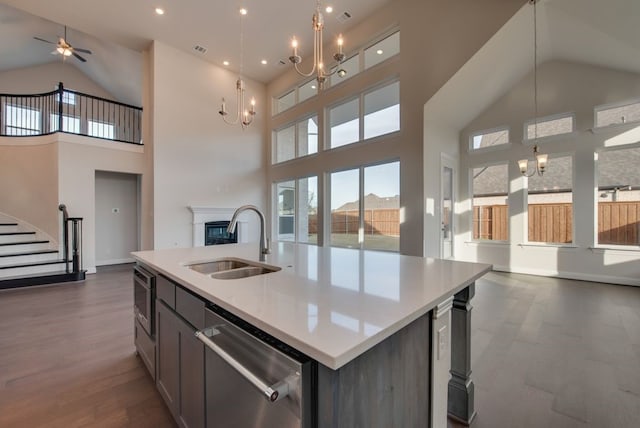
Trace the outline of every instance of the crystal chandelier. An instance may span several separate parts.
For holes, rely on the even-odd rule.
[[[293,51],[289,59],[294,66],[297,73],[305,77],[310,77],[315,73],[319,88],[322,89],[326,78],[337,72],[340,77],[344,77],[347,73],[346,70],[337,67],[333,72],[326,73],[323,60],[323,38],[324,18],[320,8],[320,0],[317,0],[315,13],[312,18],[312,27],[314,32],[313,67],[309,72],[304,72],[300,70],[299,65],[302,61],[302,57],[298,53],[298,40],[294,37],[291,44]],[[333,55],[333,59],[339,64],[344,60],[345,56],[343,52],[343,38],[340,34],[337,41],[338,48],[338,52]]]
[[[538,0],[529,0],[529,3],[533,5],[533,12],[534,42],[533,51],[534,73],[534,141],[537,142],[538,134],[538,96],[537,61],[537,21],[536,4]],[[528,173],[528,167],[529,163],[528,159],[524,159],[518,160],[518,163],[520,171],[523,176],[530,177],[536,174],[540,176],[544,175],[548,160],[548,154],[543,154],[538,152],[538,146],[534,144],[533,151],[535,162],[535,169],[530,173]]]
[[[243,18],[247,13],[247,9],[241,7],[240,11],[240,70],[238,78],[236,82],[236,106],[237,104],[235,119],[228,119],[228,113],[226,107],[226,102],[224,96],[222,99],[221,108],[219,112],[226,124],[234,125],[240,123],[243,130],[251,124],[256,113],[255,106],[256,103],[254,98],[251,99],[248,110],[246,107],[245,102],[245,84],[242,78],[243,68]]]

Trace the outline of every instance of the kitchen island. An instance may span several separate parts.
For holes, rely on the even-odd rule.
[[[243,244],[137,252],[133,254],[137,261],[208,303],[218,306],[317,362],[317,378],[314,382],[313,426],[446,426],[446,405],[454,417],[469,422],[473,414],[473,385],[470,380],[469,343],[470,304],[475,280],[491,269],[489,265],[404,256],[392,253],[278,243],[263,263],[281,269],[275,272],[237,279],[216,279],[188,267],[197,263],[231,257],[248,260],[259,265],[256,244]],[[450,382],[448,373],[450,368],[453,375]],[[453,305],[453,319],[449,319]]]

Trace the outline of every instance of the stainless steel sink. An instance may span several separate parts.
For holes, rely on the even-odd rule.
[[[280,270],[280,268],[269,268],[261,266],[249,266],[245,267],[223,271],[221,271],[211,274],[212,278],[228,280],[229,279],[236,279],[249,277],[274,272]]]
[[[209,274],[221,271],[226,271],[231,269],[235,269],[249,266],[249,263],[236,259],[228,258],[230,259],[222,259],[188,265],[189,268],[198,272],[205,274]]]
[[[224,258],[205,262],[194,263],[186,266],[189,268],[203,274],[209,275],[213,278],[218,279],[236,279],[276,272],[282,269],[280,267],[261,264],[235,258]]]

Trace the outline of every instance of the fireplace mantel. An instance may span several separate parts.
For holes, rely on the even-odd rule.
[[[204,246],[204,223],[212,221],[229,221],[236,209],[232,208],[225,208],[201,206],[187,206],[192,213],[193,235],[193,247],[200,247]],[[238,233],[238,243],[244,243],[249,242],[247,238],[249,234],[248,231],[249,225],[247,221],[239,219],[237,223]]]

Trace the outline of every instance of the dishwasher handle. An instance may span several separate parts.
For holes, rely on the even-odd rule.
[[[210,339],[211,337],[222,333],[216,327],[210,327],[205,329],[195,332],[195,336],[206,346],[218,355],[232,367],[241,375],[256,387],[261,393],[265,395],[270,402],[276,402],[286,397],[294,390],[290,385],[295,385],[300,375],[294,372],[286,378],[271,385],[269,385],[243,365]]]

